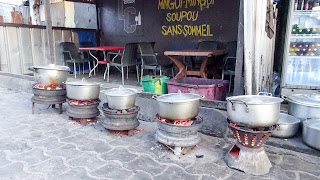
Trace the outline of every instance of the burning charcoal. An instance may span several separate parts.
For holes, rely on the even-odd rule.
[[[205,156],[203,155],[196,155],[196,158],[203,158]]]

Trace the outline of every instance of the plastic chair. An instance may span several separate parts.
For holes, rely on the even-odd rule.
[[[136,66],[137,75],[138,83],[139,81],[139,76],[137,60],[137,43],[128,43],[127,45],[126,43],[123,53],[120,53],[108,52],[107,57],[107,59],[110,59],[110,55],[115,55],[112,60],[108,63],[107,64],[107,82],[109,82],[110,65],[115,67],[121,72],[122,76],[122,83],[124,86],[124,67],[127,67],[127,80],[128,78],[128,67],[131,66]]]
[[[91,70],[90,62],[88,59],[84,59],[81,57],[81,53],[79,53],[78,49],[74,43],[72,42],[64,42],[60,43],[60,45],[62,48],[62,50],[64,58],[64,64],[67,65],[70,63],[72,63],[74,68],[74,74],[76,79],[76,64],[78,64],[79,71],[81,74],[80,69],[80,65],[82,64],[83,75],[84,73],[84,64],[87,62],[89,65],[89,69]]]
[[[237,41],[227,42],[227,47],[226,47],[229,51],[228,55],[224,57],[224,65],[222,71],[222,79],[224,79],[224,76],[227,75],[228,75],[230,79],[229,88],[229,92],[231,91],[231,87],[232,77],[233,76],[235,75],[235,71],[236,57],[237,45]]]
[[[173,65],[171,62],[169,65],[163,66],[159,65],[157,59],[157,57],[158,53],[154,53],[154,49],[153,48],[152,43],[139,43],[139,47],[141,55],[141,78],[142,80],[144,68],[145,69],[154,70],[154,71],[159,70],[160,72],[160,77],[162,74],[162,70],[170,69],[170,67],[172,71],[172,75],[174,78]]]

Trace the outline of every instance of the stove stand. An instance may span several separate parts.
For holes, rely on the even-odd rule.
[[[140,106],[136,106],[132,108],[124,110],[119,110],[111,109],[109,108],[107,103],[103,104],[104,119],[101,120],[101,124],[107,129],[109,130],[120,131],[129,131],[128,134],[130,136],[134,134],[133,130],[140,125],[140,123],[137,118],[137,116],[140,110]]]
[[[231,168],[237,169],[249,174],[256,175],[263,175],[269,173],[270,169],[272,166],[270,161],[263,147],[262,146],[268,137],[271,136],[273,130],[276,129],[276,125],[265,128],[255,129],[247,127],[241,126],[231,123],[229,126],[233,133],[235,138],[238,139],[236,143],[225,156],[225,160],[228,166]]]
[[[94,118],[99,115],[100,115],[100,112],[98,108],[100,101],[99,99],[91,100],[78,100],[68,99],[68,103],[69,107],[66,112],[66,113],[69,117],[71,120],[75,120],[79,122],[83,125],[87,125],[87,123],[94,121]],[[89,122],[88,120],[89,118]]]
[[[173,121],[161,118],[162,117],[157,116],[158,118],[157,125],[158,123],[158,129],[155,134],[155,138],[156,138],[158,142],[165,144],[169,149],[173,151],[175,155],[180,155],[185,153],[187,149],[192,149],[192,147],[198,144],[201,140],[198,131],[201,126],[202,122],[202,117],[198,116],[191,120],[187,120],[182,123],[181,122],[183,121]]]
[[[59,104],[59,114],[63,113],[62,112],[62,105],[65,101],[66,103],[66,88],[64,87],[59,87],[39,86],[39,84],[34,84],[33,87],[33,92],[34,96],[31,98],[32,104],[32,114],[34,114],[35,110],[35,103],[40,104],[47,104],[52,106],[52,108],[55,108],[55,104]]]

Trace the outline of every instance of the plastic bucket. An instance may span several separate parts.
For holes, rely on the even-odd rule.
[[[169,80],[169,77],[165,76],[153,76],[147,75],[142,78],[142,85],[144,89],[145,92],[148,92],[158,94],[166,94],[168,93],[166,81]]]

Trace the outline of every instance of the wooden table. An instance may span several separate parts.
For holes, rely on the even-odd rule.
[[[107,61],[105,52],[109,50],[119,50],[117,54],[113,59],[113,60],[118,56],[119,56],[121,48],[122,49],[124,49],[124,47],[114,46],[100,46],[98,47],[82,47],[78,49],[81,50],[85,50],[89,51],[89,53],[97,62],[93,69],[91,69],[89,75],[89,79],[91,76],[91,72],[92,74],[93,70],[95,75],[95,70],[98,66],[99,62],[98,58],[94,56],[94,55],[90,52],[94,50],[95,51],[99,51],[97,50],[103,51],[104,57],[104,61]]]
[[[201,78],[207,78],[206,69],[207,62],[209,58],[210,57],[218,55],[223,55],[228,53],[228,50],[224,49],[214,50],[210,50],[190,49],[185,49],[187,50],[170,51],[166,51],[163,53],[167,56],[175,63],[179,70],[179,73],[174,77],[176,78],[180,78],[185,76],[186,75],[194,75],[201,76]],[[184,64],[174,57],[175,56],[203,56],[204,58],[199,71],[187,71]]]

